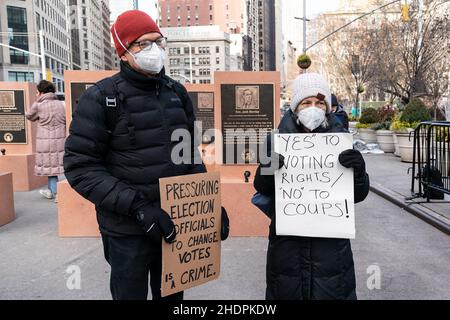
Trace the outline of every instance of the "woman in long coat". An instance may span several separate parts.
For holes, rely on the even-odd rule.
[[[275,208],[275,185],[273,173],[284,165],[284,158],[269,148],[268,154],[271,159],[270,163],[262,164],[258,167],[255,177],[254,186],[259,193],[271,199],[271,208],[268,213],[272,220],[270,226],[266,273],[266,300],[287,300],[296,299],[309,300],[338,299],[356,299],[356,289],[354,265],[350,241],[346,239],[319,238],[294,236],[280,236],[276,235]],[[278,128],[278,133],[310,133],[347,132],[331,111],[331,92],[328,84],[320,74],[308,73],[297,77],[293,84],[293,96],[290,108],[285,114]],[[339,160],[341,165],[354,170],[354,186],[355,203],[363,201],[369,192],[369,178],[366,172],[364,159],[358,151],[351,149],[340,153]],[[267,145],[271,146],[271,135]]]
[[[63,162],[65,138],[66,138],[66,123],[64,102],[58,100],[55,91],[55,87],[50,81],[42,80],[37,87],[37,100],[26,114],[28,120],[37,122],[36,147],[35,174],[39,176],[48,176],[48,189],[44,190],[40,190],[41,195],[49,199],[56,198],[57,190],[58,175],[64,174]]]

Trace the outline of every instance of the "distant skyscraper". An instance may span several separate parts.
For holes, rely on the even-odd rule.
[[[107,0],[70,0],[70,13],[72,37],[72,45],[73,69],[94,70],[108,70],[112,68],[111,51],[111,45],[108,46],[111,42],[109,31],[109,19],[110,13]]]
[[[258,22],[259,34],[259,70],[264,71],[275,71],[276,69],[276,22],[275,0],[260,0],[260,6],[258,10],[259,16]]]
[[[217,25],[224,32],[231,34],[237,34],[241,35],[242,41],[233,41],[238,43],[238,47],[242,46],[244,70],[251,71],[255,71],[260,70],[260,37],[259,20],[260,16],[259,12],[260,2],[262,7],[262,1],[254,0],[160,0],[160,25],[163,27],[175,27],[208,26]]]

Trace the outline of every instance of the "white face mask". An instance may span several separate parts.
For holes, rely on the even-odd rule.
[[[137,53],[133,53],[129,52],[133,57],[137,65],[144,71],[149,73],[158,74],[162,69],[164,65],[165,57],[165,51],[157,46],[155,42],[152,45],[142,50]]]
[[[326,114],[325,111],[319,108],[315,107],[309,107],[305,109],[304,109],[297,113],[297,124],[301,124],[300,123],[311,131],[315,130],[318,127],[325,121]]]

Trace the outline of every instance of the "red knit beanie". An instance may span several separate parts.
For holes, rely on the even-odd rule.
[[[137,10],[131,10],[123,13],[119,16],[111,28],[111,31],[117,53],[121,57],[125,53],[127,48],[138,38],[145,34],[155,32],[161,33],[159,28],[153,19],[147,13]]]

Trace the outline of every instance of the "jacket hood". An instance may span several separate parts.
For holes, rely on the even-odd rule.
[[[49,92],[44,94],[39,97],[38,97],[37,101],[38,103],[46,101],[55,100],[57,100],[57,97],[55,93]]]

